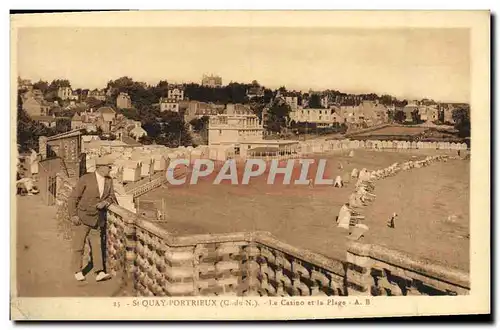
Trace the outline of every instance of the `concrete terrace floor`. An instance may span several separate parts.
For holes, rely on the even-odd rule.
[[[156,200],[159,208],[163,197],[167,206],[167,222],[160,224],[175,235],[182,235],[261,230],[270,232],[279,239],[294,246],[316,252],[335,259],[344,259],[347,230],[337,228],[335,221],[341,206],[345,203],[354,189],[354,181],[341,189],[323,186],[303,187],[264,184],[268,176],[263,176],[245,186],[232,186],[228,184],[213,185],[213,176],[198,184],[156,189],[140,197],[145,200]],[[419,169],[390,178],[377,182],[376,193],[387,205],[375,205],[365,209],[374,218],[366,222],[370,228],[374,222],[386,222],[387,212],[392,213],[391,205],[398,202],[389,195],[401,175],[402,182],[408,183],[403,190],[408,192],[402,205],[408,205],[407,210],[411,213],[416,203],[427,202],[420,199],[413,199],[415,204],[411,206],[412,194],[427,196],[429,200],[435,197],[436,203],[447,204],[449,200],[457,199],[456,195],[462,193],[462,189],[468,185],[469,175],[449,162],[444,168],[441,164],[434,164],[430,167]],[[401,162],[411,159],[421,159],[432,153],[422,151],[399,153],[357,150],[354,157],[350,158],[345,155],[330,155],[314,156],[314,158],[326,158],[328,162],[325,178],[340,175],[346,179],[353,168],[373,170],[383,168],[397,162]],[[405,251],[416,252],[421,256],[431,255],[437,262],[453,246],[445,244],[462,244],[458,251],[468,251],[468,243],[462,239],[458,242],[439,239],[445,233],[441,231],[427,235],[423,233],[419,236],[420,242],[407,242],[408,235],[399,235],[403,229],[399,228],[390,235],[382,235],[377,228],[368,232],[375,242],[381,243],[385,240],[385,244]],[[442,185],[451,185],[455,179],[461,190],[448,189],[448,194],[444,195],[439,190]],[[425,177],[425,182],[436,182],[436,189],[426,192],[427,184],[421,187],[417,183]],[[468,254],[453,264],[463,269]],[[423,248],[427,239],[439,242],[429,245],[428,249]],[[462,213],[462,221],[468,221],[468,213]],[[420,221],[438,221],[429,219],[427,214]],[[441,171],[448,171],[445,176],[436,176]],[[468,199],[468,195],[460,198],[461,204]],[[338,169],[338,162],[343,164],[343,170]],[[410,248],[417,245],[423,247],[416,249]],[[456,161],[463,165],[469,162]],[[409,248],[400,249],[405,246],[404,240]],[[423,224],[420,228],[430,228]],[[395,238],[398,244],[392,245]],[[414,216],[411,221],[418,221]],[[419,225],[411,226],[412,230]],[[430,249],[434,249],[432,253],[428,253]]]
[[[70,241],[64,239],[56,218],[56,206],[45,206],[40,196],[17,196],[17,203],[16,250],[15,268],[16,272],[16,284],[17,296],[22,297],[108,297],[115,296],[120,290],[120,285],[117,278],[97,283],[92,273],[87,274],[86,280],[82,282],[76,281],[70,268],[71,256]]]

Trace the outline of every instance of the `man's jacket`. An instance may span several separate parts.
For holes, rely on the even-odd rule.
[[[68,200],[68,209],[70,217],[77,215],[84,224],[95,228],[98,225],[102,227],[105,223],[105,210],[97,210],[96,205],[102,201],[106,201],[110,203],[117,203],[113,187],[113,182],[111,178],[105,178],[103,193],[102,198],[100,195],[96,175],[95,173],[87,173],[82,176],[73,190]]]

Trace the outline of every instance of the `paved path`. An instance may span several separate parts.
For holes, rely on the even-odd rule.
[[[94,276],[88,273],[86,281],[79,282],[74,279],[70,266],[71,256],[70,241],[64,239],[56,218],[56,207],[44,205],[40,196],[17,196],[16,272],[17,278],[17,296],[28,297],[44,297],[105,296],[109,297],[117,295],[120,290],[120,284],[117,277],[105,282],[96,282]]]

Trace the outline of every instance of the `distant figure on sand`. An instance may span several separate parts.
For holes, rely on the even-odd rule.
[[[106,210],[113,203],[117,203],[114,191],[112,179],[109,175],[111,168],[111,163],[100,157],[96,162],[96,168],[95,173],[87,173],[81,177],[68,200],[68,208],[74,230],[73,245],[73,262],[72,266],[76,280],[81,281],[86,280],[83,273],[82,262],[86,240],[90,241],[92,260],[92,264],[96,274],[96,281],[101,281],[109,279],[112,276],[106,273],[102,241],[105,234],[106,220]]]
[[[397,217],[397,213],[396,215],[395,211],[387,223],[387,226],[390,228],[395,228],[395,221]]]
[[[334,183],[334,187],[342,188],[343,186],[343,182],[341,177],[339,176],[337,176]]]

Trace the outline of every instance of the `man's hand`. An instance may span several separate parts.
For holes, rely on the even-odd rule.
[[[82,223],[79,217],[77,216],[72,216],[74,217],[70,217],[72,218],[70,219],[73,224],[73,225],[78,226],[82,224]]]
[[[108,201],[102,201],[100,202],[96,205],[97,210],[98,209],[101,210],[109,206],[110,203],[106,202]]]

